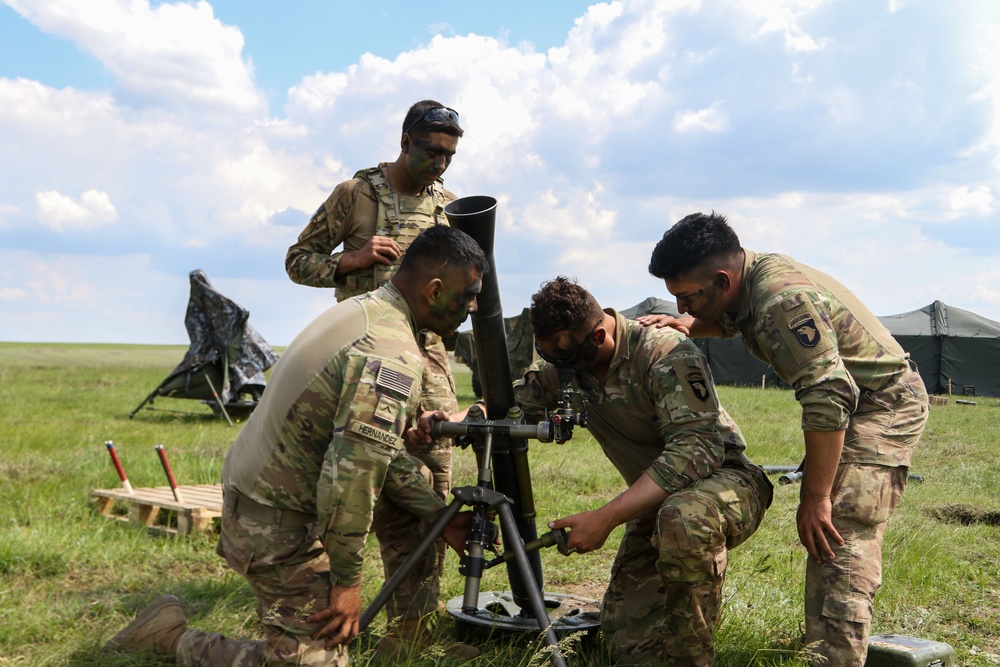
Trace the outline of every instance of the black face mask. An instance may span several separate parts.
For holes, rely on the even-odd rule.
[[[535,349],[541,359],[560,368],[572,369],[581,361],[588,361],[593,359],[596,354],[597,346],[594,342],[594,332],[601,323],[602,320],[598,320],[581,343],[570,354],[560,357],[554,357],[544,352],[536,340],[535,343]]]

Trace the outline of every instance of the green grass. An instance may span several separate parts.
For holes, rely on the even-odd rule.
[[[9,344],[0,346],[0,665],[164,665],[151,656],[103,656],[98,649],[154,597],[167,592],[180,596],[193,626],[234,636],[259,637],[254,599],[244,582],[215,555],[213,537],[182,539],[154,536],[100,516],[88,502],[89,490],[119,485],[103,442],[113,440],[134,487],[166,484],[153,446],[163,443],[180,484],[217,483],[224,455],[237,431],[196,401],[162,399],[130,420],[127,416],[182,358],[184,347]],[[935,406],[911,472],[925,476],[923,483],[911,483],[885,539],[885,581],[877,599],[873,631],[906,634],[951,643],[961,665],[1000,665],[1000,445],[997,434],[1000,400],[979,398],[976,405]],[[797,542],[794,523],[798,486],[778,486],[772,508],[758,534],[731,554],[723,619],[717,633],[718,666],[806,664],[786,646],[800,635],[805,550]],[[623,490],[620,478],[585,431],[581,429],[568,445],[532,443],[530,457],[540,533],[549,519],[598,506]],[[722,387],[720,394],[750,443],[750,457],[762,464],[796,464],[802,451],[798,409],[790,391]],[[601,552],[566,558],[549,549],[542,556],[547,591],[600,598],[621,532],[619,528]],[[472,664],[483,666],[546,664],[529,637],[510,641],[483,642],[484,655]],[[570,664],[611,665],[601,646],[571,646]],[[475,472],[471,452],[456,450],[455,484],[474,484]],[[366,570],[365,595],[373,597],[381,583],[381,567],[372,541]],[[450,553],[442,598],[461,596],[464,582]],[[482,591],[507,589],[503,567],[486,571]],[[370,663],[370,642],[362,638],[351,647],[353,664]],[[472,397],[467,373],[458,376],[464,404]],[[434,653],[414,664],[434,664]]]

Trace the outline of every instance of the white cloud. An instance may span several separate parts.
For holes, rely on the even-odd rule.
[[[824,39],[818,41],[809,35],[792,32],[785,33],[785,46],[788,51],[792,53],[816,51],[823,49],[830,43],[830,40]]]
[[[460,110],[466,132],[445,181],[456,194],[489,194],[499,199],[497,252],[505,304],[520,309],[540,282],[559,272],[577,276],[609,306],[628,307],[663,288],[645,272],[649,249],[669,223],[694,210],[727,212],[749,246],[789,253],[844,280],[879,313],[907,310],[938,298],[1000,319],[992,266],[1000,262],[1000,240],[991,235],[1000,184],[1000,73],[994,63],[1000,32],[982,26],[999,12],[985,1],[942,10],[936,3],[854,4],[836,13],[828,0],[639,1],[598,3],[583,12],[561,46],[537,53],[530,45],[480,35],[436,36],[392,60],[364,54],[343,71],[311,71],[288,91],[283,117],[268,116],[238,29],[220,24],[207,2],[7,0],[11,6],[44,31],[68,39],[99,60],[115,79],[111,90],[57,89],[24,79],[0,79],[0,217],[1,247],[21,247],[16,257],[0,252],[0,267],[16,260],[19,277],[0,276],[0,299],[23,308],[6,319],[0,338],[23,339],[10,320],[30,322],[32,337],[50,326],[69,333],[99,326],[87,312],[105,301],[136,320],[125,329],[148,341],[142,314],[163,323],[164,340],[179,342],[189,269],[202,268],[255,312],[254,323],[275,344],[287,343],[304,323],[333,300],[329,292],[293,285],[283,276],[283,252],[334,185],[359,169],[396,156],[403,112],[416,98],[435,98]],[[33,237],[39,222],[82,247],[50,248],[53,235]],[[970,241],[965,230],[975,225],[983,232]],[[934,42],[916,39],[933,28]]]
[[[214,15],[209,2],[158,4],[155,8],[146,0],[6,0],[7,4],[44,31],[70,40],[101,62],[113,76],[125,103],[140,107],[187,108],[192,111],[258,113],[264,110],[264,97],[253,86],[251,64],[242,58],[243,36],[237,28],[223,25]]]
[[[54,190],[49,190],[36,193],[36,201],[38,209],[38,220],[44,226],[56,232],[79,231],[90,231],[98,229],[116,221],[119,216],[107,193],[92,189],[84,192],[77,201]]]
[[[965,185],[954,190],[949,199],[951,210],[957,215],[988,215],[996,210],[997,201],[990,187],[986,185],[969,186]]]
[[[676,132],[685,133],[700,130],[715,133],[726,131],[729,127],[727,115],[716,107],[710,107],[693,111],[685,110],[679,111],[675,114],[672,126]]]
[[[0,301],[16,301],[25,300],[28,296],[26,290],[4,287],[0,287]]]

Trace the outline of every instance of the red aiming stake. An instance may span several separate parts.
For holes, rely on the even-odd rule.
[[[105,443],[114,466],[120,479],[123,488],[131,495],[135,495],[132,487],[124,471],[118,456],[113,442],[109,440]]]
[[[174,497],[177,502],[183,502],[183,500],[176,481],[167,459],[163,445],[156,445],[155,448],[159,456],[163,468],[167,478]]]

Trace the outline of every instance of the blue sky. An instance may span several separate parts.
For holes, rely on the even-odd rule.
[[[696,210],[724,212],[749,249],[786,253],[840,278],[881,316],[911,310],[938,299],[1000,321],[1000,2],[985,0],[944,3],[928,0],[631,0],[627,2],[383,3],[220,1],[195,3],[112,0],[0,0],[0,341],[183,343],[189,271],[202,268],[217,288],[251,311],[251,322],[271,344],[286,345],[304,325],[334,302],[332,292],[294,285],[283,273],[284,252],[334,185],[364,167],[396,158],[401,117],[413,101],[432,97],[460,110],[466,134],[445,180],[458,195],[489,194],[499,199],[496,257],[505,310],[518,313],[541,282],[560,273],[578,278],[607,306],[626,308],[665,289],[644,271],[652,246],[669,224]]]

